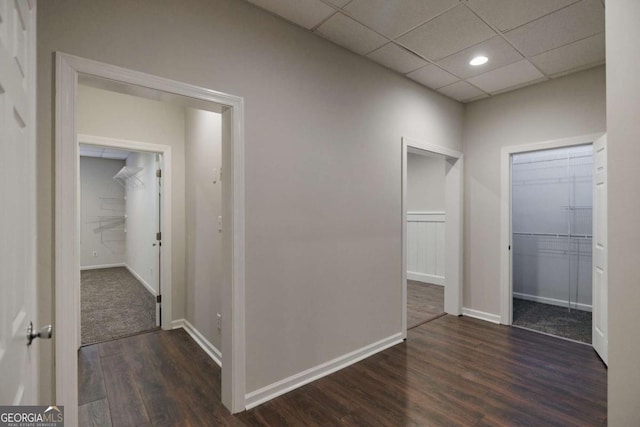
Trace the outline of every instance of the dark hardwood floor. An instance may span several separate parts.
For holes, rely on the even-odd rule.
[[[606,426],[606,369],[592,349],[586,346],[516,328],[495,325],[465,317],[444,316],[410,330],[406,342],[241,414],[232,417],[220,403],[220,369],[183,330],[159,331],[81,348],[79,355],[80,367],[80,425],[119,426],[167,425],[184,426],[252,425],[273,426],[372,426],[515,426]]]
[[[410,329],[435,318],[444,313],[444,287],[440,286],[411,280],[407,280],[407,328]]]

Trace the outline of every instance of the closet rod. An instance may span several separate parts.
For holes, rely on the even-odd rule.
[[[583,235],[560,233],[538,233],[518,232],[513,232],[512,235],[534,236],[549,237],[568,238],[566,237],[574,238],[591,239],[593,235]]]

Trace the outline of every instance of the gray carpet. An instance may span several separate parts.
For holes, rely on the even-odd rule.
[[[592,313],[585,311],[572,309],[570,312],[566,307],[562,307],[513,298],[513,325],[519,326],[590,344],[592,339]]]
[[[81,339],[82,345],[97,343],[128,336],[156,328],[156,304],[154,296],[124,267],[81,271]]]

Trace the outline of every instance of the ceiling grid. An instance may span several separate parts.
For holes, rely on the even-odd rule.
[[[604,2],[600,0],[305,0],[247,0],[254,4],[335,43],[458,101],[469,102],[501,93],[603,64],[605,60],[604,25]],[[486,64],[474,67],[468,63],[479,54],[490,58]]]

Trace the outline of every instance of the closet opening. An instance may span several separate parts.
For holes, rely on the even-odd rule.
[[[87,136],[81,136],[79,150],[80,196],[80,341],[82,346],[104,342],[153,330],[161,326],[161,212],[162,206],[161,191],[161,154],[149,152],[139,152],[81,143],[92,139]]]
[[[511,223],[512,325],[588,344],[592,342],[592,282],[594,167],[593,144],[582,145],[510,154],[511,180]]]

